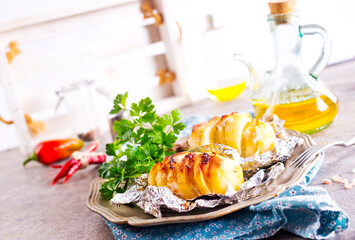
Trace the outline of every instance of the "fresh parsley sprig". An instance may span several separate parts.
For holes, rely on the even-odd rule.
[[[107,180],[102,185],[100,191],[102,197],[108,200],[112,198],[115,193],[124,192],[130,184],[132,184],[135,178],[145,173],[149,173],[150,169],[154,166],[157,161],[161,162],[165,157],[174,153],[171,149],[177,139],[179,132],[185,128],[184,124],[180,122],[182,115],[178,109],[173,110],[170,114],[159,116],[156,111],[151,99],[147,98],[140,100],[139,103],[132,103],[129,109],[126,104],[128,93],[120,94],[115,98],[113,108],[109,113],[115,114],[123,110],[129,114],[130,119],[123,119],[114,123],[113,130],[118,134],[113,143],[106,144],[106,154],[114,157],[110,162],[102,164],[99,169],[99,176]]]

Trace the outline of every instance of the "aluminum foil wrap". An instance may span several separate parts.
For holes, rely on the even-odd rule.
[[[110,203],[119,206],[123,204],[134,203],[138,206],[145,212],[157,217],[162,217],[162,210],[170,210],[178,212],[187,212],[197,208],[213,208],[217,206],[237,203],[260,195],[265,189],[268,184],[278,176],[285,171],[284,165],[281,163],[277,163],[269,168],[260,170],[244,183],[239,186],[239,190],[235,191],[231,186],[227,186],[227,189],[225,195],[219,194],[210,194],[201,196],[192,200],[184,200],[175,195],[166,187],[159,187],[148,185],[144,186],[137,184],[132,185],[126,192],[117,194],[111,199]]]
[[[217,206],[237,203],[261,195],[272,181],[285,171],[284,162],[289,158],[293,150],[298,144],[302,144],[302,140],[296,137],[288,136],[283,127],[283,122],[274,117],[271,121],[277,137],[274,149],[268,152],[242,159],[236,149],[220,144],[209,144],[190,150],[193,152],[213,152],[219,155],[233,159],[241,165],[244,173],[245,182],[239,186],[238,191],[235,191],[231,186],[227,186],[226,194],[210,194],[201,196],[191,200],[185,200],[175,195],[166,187],[159,187],[148,185],[147,180],[147,175],[143,175],[135,180],[135,183],[124,193],[118,193],[111,199],[110,204],[119,206],[123,204],[134,203],[138,206],[145,212],[157,217],[162,217],[162,211],[188,212],[196,208],[213,208]]]

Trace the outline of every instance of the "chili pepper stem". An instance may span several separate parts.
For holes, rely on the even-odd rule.
[[[34,160],[35,161],[39,161],[35,153],[33,153],[30,157],[23,162],[23,166],[24,166],[29,162]]]

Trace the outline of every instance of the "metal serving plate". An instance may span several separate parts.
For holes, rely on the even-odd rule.
[[[149,214],[144,213],[140,208],[132,205],[113,206],[107,201],[100,197],[99,189],[104,180],[99,178],[95,179],[91,184],[88,200],[86,202],[89,209],[100,214],[101,215],[111,222],[121,224],[128,224],[134,226],[149,226],[165,224],[189,222],[202,221],[220,217],[251,205],[259,203],[269,199],[281,193],[287,189],[302,182],[308,173],[317,163],[321,158],[321,154],[319,154],[315,157],[305,166],[301,168],[294,168],[289,166],[295,158],[308,148],[314,145],[315,143],[309,135],[290,130],[287,130],[287,133],[292,136],[296,136],[304,139],[304,143],[301,145],[296,147],[291,156],[285,163],[286,171],[270,184],[260,196],[231,205],[217,207],[212,209],[198,209],[185,213],[163,213],[163,218],[156,218]]]

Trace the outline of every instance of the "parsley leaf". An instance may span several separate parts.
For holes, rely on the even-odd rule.
[[[117,95],[115,101],[114,99],[114,104],[113,108],[110,112],[110,114],[114,114],[119,112],[124,109],[125,109],[126,102],[127,96],[128,98],[128,94],[126,91],[126,93],[122,95],[122,94]]]
[[[171,112],[172,120],[173,118],[173,123],[175,123],[179,121],[180,119],[181,121],[182,116],[181,111],[180,113],[179,109],[175,109]]]
[[[116,148],[114,143],[110,143],[112,144],[106,144],[106,154],[110,156],[116,156]]]
[[[113,129],[117,134],[115,141],[106,145],[106,154],[114,157],[111,161],[101,165],[98,172],[100,177],[107,180],[102,185],[100,191],[101,196],[108,200],[112,198],[115,193],[124,192],[129,185],[133,183],[135,178],[145,173],[149,173],[150,169],[158,162],[161,162],[165,157],[174,153],[171,149],[177,139],[179,132],[185,128],[184,124],[180,122],[182,115],[178,109],[174,109],[171,113],[160,116],[156,113],[155,108],[150,98],[145,98],[136,103],[131,103],[130,109],[126,104],[128,93],[117,95],[114,101],[113,107],[110,113],[114,114],[123,110],[130,114],[130,120],[123,119],[114,123]]]

